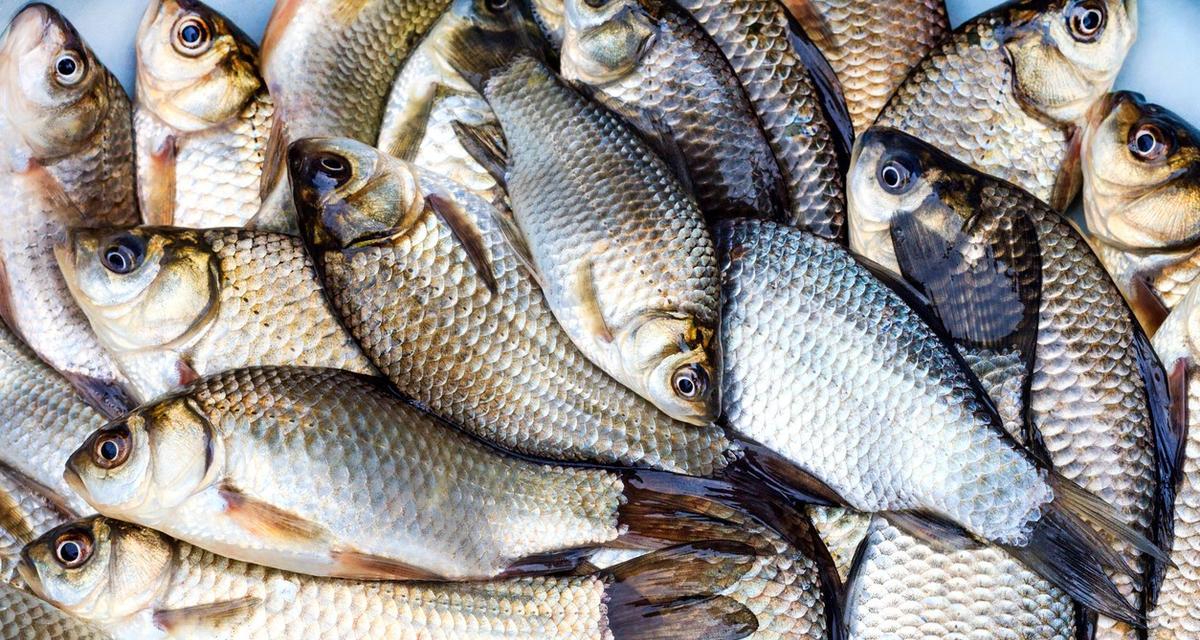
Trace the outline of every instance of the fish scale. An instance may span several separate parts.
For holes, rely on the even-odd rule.
[[[16,583],[20,580],[16,573],[16,566],[19,560],[19,554],[24,545],[48,530],[77,517],[65,504],[64,500],[18,471],[5,464],[0,466],[0,583],[9,582]]]
[[[0,640],[106,640],[110,637],[98,628],[75,618],[34,595],[30,594],[19,588],[0,581]]]

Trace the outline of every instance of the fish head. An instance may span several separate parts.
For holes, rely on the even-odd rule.
[[[158,532],[101,516],[92,516],[56,527],[26,545],[22,551],[18,571],[35,593],[60,608],[86,620],[101,622],[124,618],[150,606],[170,577],[174,551],[172,541]]]
[[[369,145],[349,139],[327,138],[309,138],[292,143],[288,152],[288,169],[302,233],[309,248],[316,253],[349,249],[387,241],[411,228],[425,209],[416,172],[409,164],[382,153]]]
[[[169,348],[206,326],[218,310],[220,285],[219,260],[199,231],[152,227],[110,229],[78,229],[69,233],[66,242],[56,247],[55,254],[65,281],[76,300],[89,319],[97,335],[106,346],[119,352]]]
[[[671,313],[657,313],[644,316],[614,337],[626,358],[626,366],[633,375],[641,377],[653,403],[674,419],[701,426],[712,424],[721,414],[720,391],[721,362],[716,327],[702,326],[695,318]]]
[[[25,7],[12,19],[0,42],[0,110],[7,118],[15,134],[23,140],[35,158],[49,160],[67,156],[82,148],[96,134],[104,121],[112,103],[111,91],[121,90],[84,42],[71,24],[56,10],[44,4],[36,3]]]
[[[852,250],[897,274],[900,270],[891,235],[892,222],[900,215],[912,214],[926,223],[956,231],[972,213],[981,186],[978,174],[936,148],[908,134],[891,128],[872,127],[858,139],[853,152],[847,187]]]
[[[632,73],[659,37],[658,17],[651,12],[662,7],[643,0],[565,0],[565,27],[561,55],[561,66],[564,77],[593,85],[614,82]]]
[[[214,484],[221,468],[222,442],[204,412],[194,401],[183,395],[173,395],[153,404],[140,408],[121,419],[98,429],[68,458],[64,478],[76,492],[101,513],[131,521],[153,525],[168,517],[180,504]]]
[[[445,39],[438,44],[448,63],[479,92],[483,93],[486,82],[498,70],[506,67],[516,58],[524,56],[545,60],[547,43],[525,0],[453,0],[443,16]]]
[[[531,0],[530,7],[532,17],[539,27],[544,37],[555,47],[560,47],[564,36],[565,20],[565,11],[564,0]]]
[[[1084,203],[1089,231],[1110,245],[1137,250],[1173,250],[1193,247],[1200,242],[1200,132],[1168,109],[1148,102],[1139,94],[1119,92],[1098,103],[1089,116],[1083,142],[1081,160],[1084,176]]]
[[[1137,35],[1137,0],[1026,0],[1007,7],[1008,27],[1002,39],[1012,67],[1017,94],[1025,108],[1061,124],[1076,124],[1085,117],[1092,104],[1110,90]]]
[[[252,41],[220,14],[196,0],[150,0],[136,37],[138,103],[169,126],[181,132],[201,131],[235,118],[264,85],[257,70],[257,55]]]

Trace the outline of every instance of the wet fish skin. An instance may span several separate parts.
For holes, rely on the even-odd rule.
[[[1119,91],[1094,106],[1082,142],[1083,201],[1089,234],[1098,255],[1145,327],[1151,335],[1169,311],[1177,306],[1200,271],[1200,179],[1200,132],[1177,115],[1137,94]],[[1139,141],[1146,145],[1144,151],[1137,147]]]
[[[578,351],[555,319],[497,222],[491,204],[457,184],[350,140],[314,139],[294,143],[289,153],[290,172],[307,245],[321,274],[333,306],[369,357],[399,390],[478,437],[514,451],[542,458],[639,466],[695,475],[719,473],[736,455],[736,447],[717,427],[699,427],[673,421],[601,371]],[[476,234],[486,269],[476,269],[463,241],[430,205],[430,197],[452,205],[468,238]]]
[[[39,598],[16,586],[0,581],[0,640],[107,640],[109,636],[94,626],[77,619]]]
[[[1186,416],[1178,445],[1182,449],[1183,461],[1175,479],[1178,487],[1175,499],[1174,539],[1171,558],[1175,566],[1166,568],[1156,607],[1150,614],[1150,637],[1154,640],[1182,640],[1200,628],[1200,611],[1196,606],[1200,592],[1200,428],[1197,424],[1200,388],[1197,364],[1200,347],[1196,322],[1200,314],[1200,290],[1192,288],[1167,318],[1152,342],[1170,377],[1172,392],[1179,394],[1174,400],[1173,410]]]
[[[283,572],[229,560],[149,530],[101,517],[75,522],[48,534],[25,549],[22,570],[39,594],[123,637],[153,637],[172,630],[220,640],[254,640],[285,636],[335,638],[385,637],[406,640],[485,640],[515,636],[532,640],[631,640],[649,632],[666,639],[686,638],[685,631],[709,630],[717,637],[737,639],[749,636],[758,625],[751,612],[727,598],[707,596],[735,581],[750,567],[754,549],[735,543],[717,543],[677,549],[589,576],[511,579],[497,582],[444,584],[332,580]],[[54,557],[54,544],[62,539],[87,546],[81,570],[65,570]],[[636,588],[652,595],[637,597]]]
[[[843,184],[844,160],[839,159],[839,148],[849,146],[849,140],[839,132],[850,127],[848,121],[843,128],[831,120],[822,104],[823,94],[811,76],[807,61],[797,47],[797,38],[804,37],[778,0],[679,0],[678,4],[690,13],[721,48],[741,82],[755,110],[782,169],[789,196],[789,223],[826,238],[845,239],[845,206]]]
[[[104,224],[132,224],[138,221],[132,181],[133,169],[128,100],[119,84],[97,60],[64,17],[45,5],[31,4],[14,17],[0,47],[0,99],[7,107],[1,120],[0,193],[11,205],[7,232],[0,240],[0,278],[3,282],[0,314],[44,360],[69,377],[92,404],[114,416],[137,402],[112,358],[102,350],[53,264],[52,245],[68,228]],[[57,66],[73,70],[69,76],[60,76]]]
[[[1056,470],[1113,506],[1124,522],[1165,546],[1163,512],[1167,495],[1161,476],[1172,463],[1160,454],[1155,443],[1170,430],[1170,419],[1165,414],[1165,390],[1154,379],[1162,377],[1160,365],[1145,347],[1147,341],[1116,287],[1082,237],[1067,220],[1018,187],[977,172],[931,146],[896,130],[874,128],[860,139],[854,171],[849,175],[851,212],[855,230],[870,228],[872,233],[854,237],[866,256],[897,274],[900,270],[893,243],[894,221],[902,215],[943,216],[966,221],[977,211],[989,211],[1001,218],[1028,217],[1035,227],[1041,256],[1036,355],[1029,384],[1030,418],[1047,456]],[[883,167],[900,163],[911,177],[900,194],[890,195],[877,181]],[[1129,600],[1153,582],[1148,571],[1138,583],[1118,575],[1115,581]],[[1102,620],[1099,637],[1118,637],[1134,631]],[[1122,546],[1130,565],[1145,571],[1139,552]]]
[[[1109,91],[1137,32],[1137,0],[1025,0],[999,6],[959,26],[916,66],[875,122],[879,126],[900,129],[930,143],[975,168],[1018,185],[1058,210],[1064,210],[1079,190],[1078,154],[1073,137],[1093,103]],[[1088,37],[1069,25],[1083,23],[1092,10],[1104,13],[1101,30]]]
[[[154,399],[206,375],[246,366],[323,366],[370,374],[377,373],[350,335],[341,325],[325,299],[315,268],[298,237],[263,231],[236,229],[195,230],[165,227],[76,231],[65,246],[55,249],[61,272],[101,341],[143,397]],[[127,273],[114,272],[106,255],[125,250],[134,263]]]
[[[740,217],[758,217],[785,220],[788,193],[779,167],[753,108],[724,54],[693,18],[669,0],[624,0],[594,7],[583,0],[565,0],[566,17],[561,69],[564,79],[589,87],[607,106],[632,116],[627,121],[650,139],[666,138],[666,143],[680,155],[700,207],[710,221]]]
[[[273,124],[274,104],[258,71],[258,51],[252,40],[220,13],[195,0],[155,0],[149,3],[138,30],[136,76],[137,98],[134,115],[140,205],[150,224],[199,228],[243,226],[259,213],[268,140]],[[194,43],[184,41],[183,31],[198,34]]]
[[[870,126],[911,70],[950,30],[944,0],[902,0],[882,3],[869,0],[786,0],[794,14],[829,62],[838,76],[856,134],[860,134]]]
[[[8,465],[0,462],[0,583],[17,581],[16,567],[21,549],[35,538],[48,530],[78,517],[65,503],[65,499]]]

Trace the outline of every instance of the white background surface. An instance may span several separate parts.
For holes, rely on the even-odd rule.
[[[1118,81],[1117,87],[1143,92],[1150,100],[1170,108],[1200,127],[1200,0],[1140,0],[1140,36]],[[70,19],[106,65],[118,75],[129,89],[132,84],[134,57],[132,41],[145,5],[144,0],[44,0],[60,10]],[[208,4],[218,9],[255,39],[260,39],[274,0],[208,0]],[[957,24],[999,3],[995,0],[947,0],[952,21]],[[24,4],[25,0],[0,0],[0,17],[4,22]]]

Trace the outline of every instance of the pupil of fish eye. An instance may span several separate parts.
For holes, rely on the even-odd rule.
[[[1088,10],[1085,14],[1081,22],[1085,30],[1089,31],[1093,31],[1100,26],[1101,18],[1100,13],[1095,10]]]
[[[1152,133],[1148,132],[1142,132],[1137,137],[1136,141],[1138,150],[1144,154],[1149,153],[1155,148],[1156,141]]]
[[[679,380],[678,384],[680,392],[686,395],[692,395],[695,391],[695,386],[691,379],[684,377]]]
[[[322,157],[319,163],[322,168],[333,173],[338,173],[345,170],[345,164],[341,159],[331,156]]]
[[[77,65],[75,61],[69,57],[62,57],[57,62],[56,67],[57,71],[60,75],[67,76],[73,75],[77,69]]]
[[[129,270],[129,262],[124,252],[122,247],[115,247],[109,249],[105,256],[106,261],[113,270],[118,272],[123,273]]]
[[[189,24],[184,27],[181,32],[181,37],[184,42],[188,44],[194,44],[200,40],[200,30],[194,25]]]
[[[100,451],[101,457],[107,461],[113,461],[118,457],[119,451],[118,445],[113,440],[108,440],[101,444]]]
[[[888,166],[883,169],[883,174],[884,181],[887,186],[894,187],[899,186],[901,179],[901,175],[899,170],[893,166]]]
[[[81,553],[80,545],[76,542],[72,541],[67,541],[60,544],[58,551],[59,558],[65,562],[69,563],[74,562],[80,557]]]

